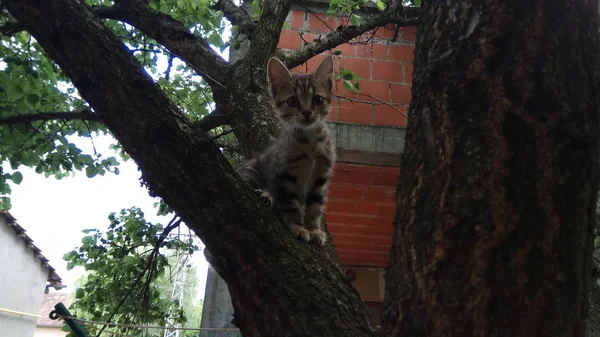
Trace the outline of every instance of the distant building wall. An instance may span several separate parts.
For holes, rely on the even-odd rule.
[[[355,266],[344,266],[346,273],[352,272],[354,280],[351,277],[351,281],[361,298],[365,303],[372,318],[376,326],[381,325],[382,313],[382,302],[384,297],[385,285],[384,275],[385,273],[382,268],[378,268]]]
[[[358,292],[362,300],[366,302],[381,302],[383,298],[380,288],[385,286],[380,281],[380,274],[383,273],[380,268],[345,266],[345,270],[348,272],[350,271],[354,273],[355,277],[351,282]]]
[[[49,272],[34,256],[33,252],[6,222],[4,218],[0,216],[0,264],[3,270],[0,274],[0,308],[37,315],[41,305]],[[8,337],[33,337],[37,319],[32,317],[17,315],[0,311],[0,335]]]
[[[64,325],[64,320],[54,320],[49,317],[49,314],[53,311],[56,304],[63,303],[67,308],[71,303],[71,294],[63,292],[51,292],[44,295],[42,304],[39,310],[39,314],[41,317],[37,319],[37,324],[33,337],[63,337],[67,335],[67,332],[61,330]]]
[[[67,334],[67,332],[60,330],[63,328],[60,326],[37,326],[35,330],[34,337],[65,337]]]

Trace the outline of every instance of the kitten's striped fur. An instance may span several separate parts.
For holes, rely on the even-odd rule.
[[[327,189],[335,159],[335,145],[326,121],[328,115],[333,94],[333,59],[328,55],[313,74],[293,74],[276,58],[270,59],[267,69],[271,91],[278,115],[282,123],[279,137],[271,147],[255,158],[248,161],[238,169],[242,178],[266,198],[272,198],[272,205],[280,220],[290,229],[294,236],[307,242],[312,242],[322,245],[326,242],[326,234],[322,229],[323,211],[327,193]]]

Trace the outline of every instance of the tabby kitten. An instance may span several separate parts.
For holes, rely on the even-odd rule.
[[[330,107],[333,93],[333,60],[331,56],[327,56],[313,74],[292,74],[281,61],[275,58],[268,60],[267,71],[271,92],[281,124],[281,131],[274,144],[263,153],[238,168],[238,174],[264,198],[272,200],[272,206],[279,218],[290,230],[294,236],[304,241],[324,245],[327,238],[322,226],[324,205],[326,198],[328,184],[332,174],[332,168],[336,159],[335,146],[330,130],[326,122]]]

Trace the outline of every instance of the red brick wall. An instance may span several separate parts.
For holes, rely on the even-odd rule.
[[[376,31],[367,33],[360,37],[333,49],[343,53],[335,57],[339,66],[350,69],[364,79],[360,81],[361,94],[357,94],[347,91],[339,81],[336,85],[336,99],[329,119],[345,122],[372,125],[406,126],[406,120],[400,112],[405,112],[410,101],[416,27],[402,27],[395,41],[391,42],[395,33],[395,27],[381,27]],[[282,31],[278,48],[297,49],[320,34],[326,33],[345,23],[342,18],[334,17],[327,19],[325,14],[314,14],[293,9],[288,17],[289,27]],[[323,54],[292,70],[296,72],[304,72],[313,71],[323,58]]]
[[[399,171],[398,167],[384,167],[355,165],[338,163],[335,167],[329,190],[328,200],[326,206],[326,221],[340,259],[345,264],[362,264],[376,266],[386,266],[389,261],[389,252],[392,240],[393,228],[392,223],[396,208],[395,192]]]

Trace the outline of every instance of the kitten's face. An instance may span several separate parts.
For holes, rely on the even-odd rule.
[[[322,62],[314,73],[310,74],[291,74],[284,64],[275,58],[270,59],[267,67],[270,86],[279,117],[286,123],[304,127],[309,127],[327,118],[331,103],[333,87],[333,61],[331,56],[327,56]]]

